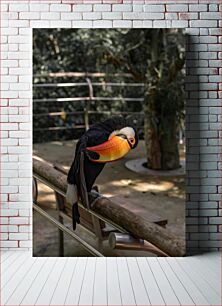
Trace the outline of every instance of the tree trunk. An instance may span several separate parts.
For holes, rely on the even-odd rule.
[[[176,169],[180,167],[179,153],[178,142],[178,129],[176,117],[171,114],[171,116],[163,116],[161,119],[160,117],[155,109],[155,103],[152,103],[152,97],[150,100],[145,102],[144,108],[144,112],[145,116],[144,121],[145,143],[147,155],[147,167],[151,169],[158,170],[171,170]]]
[[[177,136],[178,128],[178,123],[176,110],[172,108],[168,109],[165,105],[167,101],[169,105],[168,97],[163,95],[163,90],[170,90],[169,82],[169,76],[171,69],[165,69],[167,55],[164,52],[166,45],[165,30],[159,30],[157,34],[153,32],[151,44],[152,48],[151,57],[151,62],[148,69],[146,77],[145,104],[144,102],[144,125],[145,141],[147,156],[147,167],[156,170],[172,170],[180,167],[179,160],[178,135]]]

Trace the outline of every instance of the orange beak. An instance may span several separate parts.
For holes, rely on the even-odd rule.
[[[102,163],[111,162],[120,159],[126,155],[131,149],[127,139],[120,136],[115,135],[107,141],[97,146],[89,147],[86,148],[86,153],[91,161],[98,163]]]

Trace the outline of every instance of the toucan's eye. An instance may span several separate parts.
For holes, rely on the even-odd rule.
[[[133,138],[129,138],[129,142],[133,145],[135,144],[135,139]]]

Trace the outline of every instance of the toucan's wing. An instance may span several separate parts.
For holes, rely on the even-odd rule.
[[[69,184],[77,184],[80,172],[79,173],[80,167],[80,161],[81,151],[85,150],[85,149],[87,146],[87,140],[88,140],[87,136],[83,135],[77,143],[76,145],[74,161],[73,162],[68,173],[67,180]]]

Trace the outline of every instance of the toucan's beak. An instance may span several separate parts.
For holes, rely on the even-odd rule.
[[[114,161],[120,159],[126,155],[131,149],[131,147],[125,135],[116,135],[112,137],[112,138],[105,142],[97,146],[89,147],[86,148],[86,153],[90,160],[94,162],[101,163],[105,163]]]

